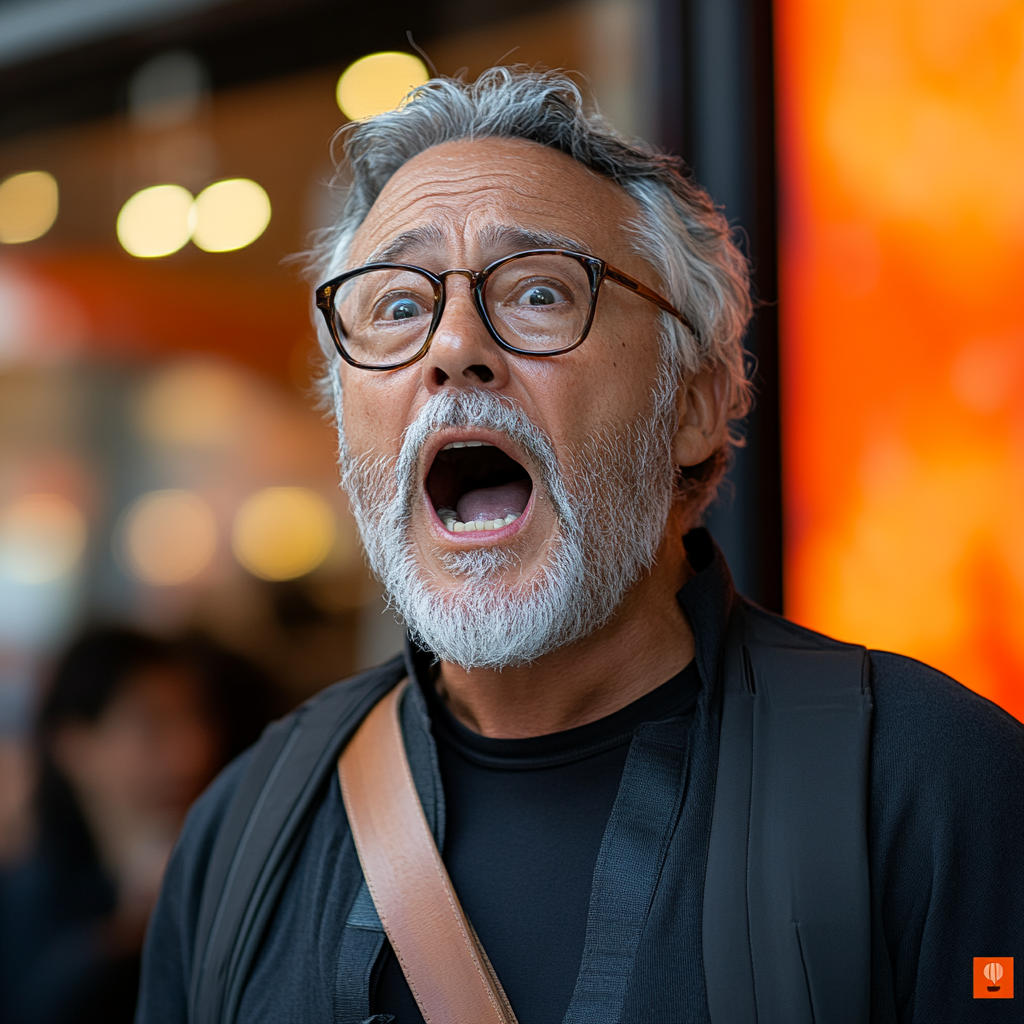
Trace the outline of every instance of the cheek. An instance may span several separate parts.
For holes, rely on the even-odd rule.
[[[119,724],[115,727],[107,728],[97,735],[84,779],[87,788],[93,791],[104,800],[122,804],[133,804],[138,793],[144,791],[151,771],[150,749],[145,733],[129,724]]]
[[[364,372],[360,377],[353,374],[343,378],[342,424],[347,445],[354,455],[379,454],[394,454],[399,449],[411,402],[410,389],[403,381],[381,375],[372,375]]]
[[[589,337],[580,348],[564,357],[557,376],[559,406],[563,411],[561,418],[570,433],[584,436],[612,425],[630,423],[649,408],[651,392],[656,381],[659,355],[656,340],[644,339],[639,331],[623,329],[614,333],[603,331],[599,336]],[[595,341],[590,353],[585,349]]]

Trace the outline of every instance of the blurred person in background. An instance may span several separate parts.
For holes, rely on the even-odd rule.
[[[221,767],[254,739],[270,716],[271,689],[266,678],[250,664],[200,638],[174,644],[127,628],[106,627],[89,630],[70,646],[58,663],[37,720],[36,838],[29,857],[0,874],[0,1018],[7,1024],[131,1020],[134,1013],[142,939],[170,851],[189,806]]]

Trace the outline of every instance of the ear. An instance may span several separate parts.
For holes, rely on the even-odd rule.
[[[672,444],[673,457],[677,466],[688,467],[703,462],[725,443],[727,428],[726,410],[728,386],[727,370],[723,367],[715,366],[702,370],[681,384],[677,397],[678,426]]]

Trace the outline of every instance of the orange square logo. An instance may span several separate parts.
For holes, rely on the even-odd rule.
[[[1013,998],[1013,957],[974,957],[973,962],[973,993],[975,999],[987,998]]]

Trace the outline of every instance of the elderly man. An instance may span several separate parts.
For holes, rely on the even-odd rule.
[[[672,159],[618,136],[560,75],[494,69],[472,85],[438,78],[401,109],[349,127],[346,150],[353,177],[344,217],[320,249],[317,304],[324,315],[327,389],[336,409],[343,475],[369,559],[410,632],[404,657],[332,688],[274,728],[197,803],[171,862],[148,940],[140,1022],[573,1022],[930,1021],[1015,1019],[1010,958],[1021,955],[1021,793],[1024,729],[997,708],[923,665],[813,635],[736,597],[721,555],[699,522],[726,465],[731,426],[749,406],[740,340],[750,313],[746,268],[723,215]]]

